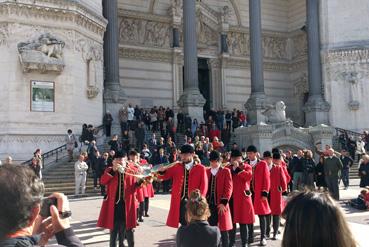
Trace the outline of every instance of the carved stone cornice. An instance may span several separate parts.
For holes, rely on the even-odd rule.
[[[153,61],[162,62],[166,62],[170,63],[173,59],[173,55],[171,50],[166,50],[142,49],[127,47],[122,47],[122,45],[119,49],[119,57],[123,58],[127,58],[137,60]]]
[[[13,22],[28,24],[32,25],[33,21],[37,22],[40,18],[46,23],[53,23],[57,22],[68,23],[68,22],[83,28],[97,35],[102,38],[104,34],[107,22],[104,18],[82,4],[75,1],[67,1],[46,0],[42,1],[38,1],[37,4],[27,4],[10,1],[6,1],[0,2],[0,22],[9,22],[10,20]]]
[[[326,51],[323,55],[323,62],[324,64],[341,63],[345,63],[350,62],[358,64],[358,63],[367,64],[369,59],[369,48],[354,48],[352,49],[342,49],[330,50]]]

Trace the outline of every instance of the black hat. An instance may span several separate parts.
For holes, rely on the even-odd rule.
[[[279,152],[275,152],[274,154],[273,152],[273,159],[279,160],[280,158],[281,160],[281,154]]]
[[[231,158],[239,157],[243,155],[242,154],[238,149],[235,149],[231,151]]]
[[[266,151],[263,153],[263,157],[266,158],[272,158],[272,155],[270,151]]]
[[[277,148],[273,148],[272,151],[272,153],[280,153],[280,150]]]
[[[257,148],[253,145],[251,145],[247,148],[247,152],[252,152],[256,153],[257,152]]]
[[[209,156],[209,160],[212,161],[219,161],[220,159],[220,153],[218,151],[214,150],[212,151],[211,152]]]
[[[189,153],[194,153],[194,149],[193,146],[188,144],[184,144],[181,148],[181,150],[180,150],[182,154]]]
[[[117,153],[116,151],[114,158],[122,158],[126,156],[124,152],[120,151],[118,151]]]

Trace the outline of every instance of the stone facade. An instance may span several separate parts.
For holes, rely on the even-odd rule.
[[[103,61],[103,39],[107,23],[103,15],[102,0],[81,0],[77,1],[57,0],[30,0],[0,1],[0,64],[1,85],[0,96],[0,159],[9,153],[16,153],[17,159],[28,158],[36,146],[48,150],[63,144],[62,137],[68,127],[78,133],[83,122],[100,125],[104,108]],[[119,101],[147,107],[160,105],[178,108],[178,102],[183,92],[183,74],[184,56],[183,51],[182,0],[118,0],[119,54],[119,67],[121,94],[116,96]],[[366,24],[369,18],[365,11],[369,6],[367,0],[357,0],[357,8],[348,1],[327,0],[320,2],[320,29],[324,95],[330,106],[329,121],[332,126],[360,131],[369,127],[369,120],[366,116],[369,106],[365,96],[369,93],[368,80],[369,29]],[[216,109],[243,109],[251,91],[250,66],[250,33],[248,1],[234,0],[196,0],[198,58],[207,59],[210,81],[210,105]],[[307,36],[304,27],[306,20],[306,0],[262,0],[261,4],[265,94],[268,105],[281,101],[285,102],[287,117],[302,125],[306,123],[306,115],[304,111],[309,93],[307,53]],[[47,33],[63,42],[62,55],[56,64],[32,55],[23,57],[18,48],[19,43],[35,40]],[[55,82],[55,112],[31,112],[31,80]],[[283,138],[277,138],[278,132],[272,132],[272,138],[280,141],[270,144],[282,146]],[[178,36],[179,47],[173,47],[173,28]],[[36,48],[50,57],[44,46]],[[255,132],[265,132],[263,128]],[[306,140],[304,144],[313,142]]]
[[[96,126],[101,124],[103,109],[103,36],[107,22],[102,16],[101,7],[101,1],[96,0],[92,1],[41,0],[36,3],[32,1],[0,1],[0,61],[2,65],[0,69],[1,78],[0,83],[1,87],[0,94],[2,101],[0,105],[0,160],[6,155],[11,154],[17,160],[22,160],[30,158],[35,148],[39,147],[46,151],[65,144],[66,129],[71,129],[75,132],[80,132],[83,123],[90,123]],[[30,69],[24,69],[28,66],[24,62],[25,56],[18,52],[17,45],[23,42],[38,40],[47,33],[64,43],[59,59],[63,64],[62,68],[54,70],[50,61],[54,58],[52,53],[55,48],[44,46],[35,49],[46,50],[46,55],[32,51],[28,59],[39,61]],[[31,84],[33,80],[54,82],[54,112],[39,112],[31,111]]]

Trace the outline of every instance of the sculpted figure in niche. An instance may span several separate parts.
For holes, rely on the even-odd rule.
[[[18,50],[20,54],[21,54],[26,51],[35,51],[41,53],[49,58],[54,58],[62,60],[63,56],[63,49],[65,45],[65,42],[53,36],[49,33],[45,33],[45,34],[40,35],[38,39],[32,41],[26,42],[22,42],[18,43]]]
[[[286,107],[286,106],[284,102],[283,101],[279,101],[274,105],[268,105],[266,106],[266,110],[262,113],[266,118],[266,122],[269,123],[279,123],[287,121],[286,116],[286,111],[285,113]]]

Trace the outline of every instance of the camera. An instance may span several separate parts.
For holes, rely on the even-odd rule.
[[[53,206],[57,206],[57,198],[43,198],[41,204],[41,208],[40,215],[45,218],[50,217],[51,215],[50,210],[50,206],[55,205]]]

